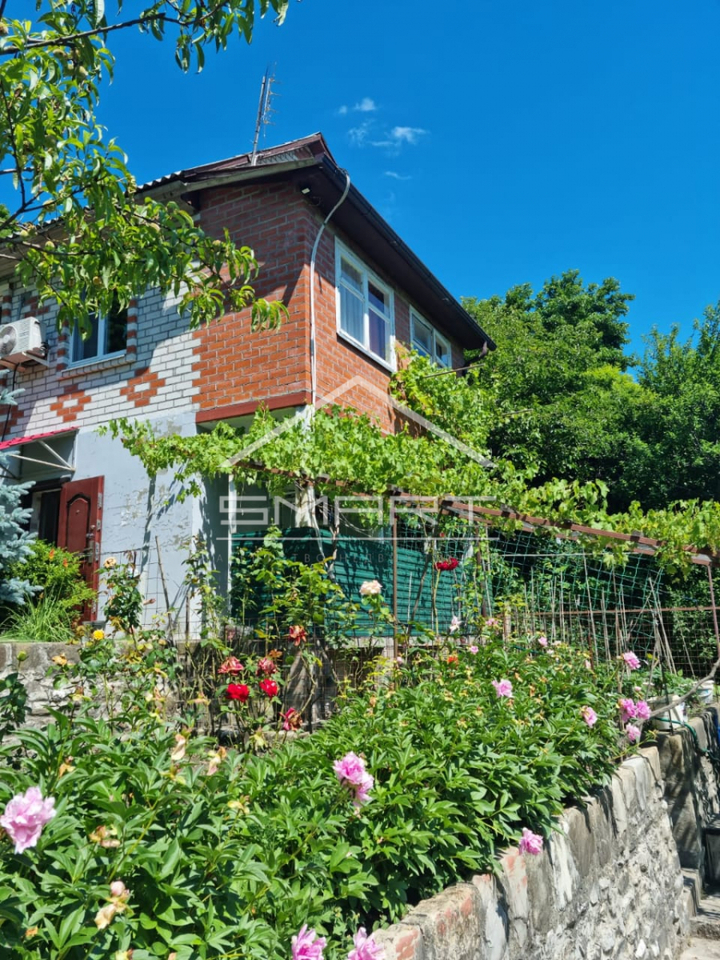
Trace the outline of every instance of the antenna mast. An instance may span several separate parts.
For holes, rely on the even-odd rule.
[[[256,123],[253,141],[253,146],[251,160],[251,166],[255,166],[257,162],[257,158],[258,144],[261,128],[268,125],[270,122],[269,116],[273,113],[271,106],[272,90],[272,86],[275,81],[275,76],[268,65],[262,81]]]

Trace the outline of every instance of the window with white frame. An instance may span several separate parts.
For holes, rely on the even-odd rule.
[[[435,328],[413,311],[411,311],[411,344],[413,349],[432,360],[439,365],[445,367],[451,367],[452,363],[451,349],[450,344]]]
[[[71,344],[71,363],[77,363],[86,362],[95,359],[102,359],[125,352],[127,339],[127,309],[118,309],[105,316],[91,316],[91,332],[84,339],[77,323],[73,330]]]
[[[393,292],[359,260],[338,243],[336,257],[337,269],[338,313],[338,331],[376,358],[390,366],[393,362],[392,343],[394,331],[393,320]]]

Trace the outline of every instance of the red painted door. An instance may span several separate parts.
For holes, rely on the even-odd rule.
[[[104,477],[96,477],[83,480],[69,482],[63,485],[61,492],[58,525],[58,546],[80,555],[82,559],[81,570],[83,577],[91,588],[97,591],[99,584],[99,568]],[[94,619],[96,612],[96,604],[89,604],[83,611],[84,619]]]

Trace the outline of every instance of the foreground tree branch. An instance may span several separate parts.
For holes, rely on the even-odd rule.
[[[151,1],[138,15],[123,20],[121,0],[114,21],[107,15],[105,0],[48,0],[34,21],[8,18],[27,16],[26,0],[2,0],[0,11],[0,91],[3,122],[0,128],[0,169],[11,178],[16,199],[0,206],[0,261],[17,260],[16,275],[22,283],[36,285],[41,300],[55,300],[62,289],[58,322],[88,326],[90,315],[106,312],[151,287],[180,298],[180,309],[189,313],[193,327],[224,314],[228,301],[236,310],[254,302],[251,282],[258,269],[250,249],[237,244],[227,235],[221,239],[209,238],[178,205],[135,196],[136,187],[123,151],[95,121],[103,82],[112,77],[114,57],[107,43],[117,33],[136,27],[145,37],[172,43],[176,62],[182,70],[203,66],[206,46],[222,51],[236,36],[250,42],[258,18],[272,11],[278,23],[283,21],[290,0],[197,0],[180,4],[167,0]],[[258,325],[278,325],[284,313],[283,305],[260,302],[253,314]]]

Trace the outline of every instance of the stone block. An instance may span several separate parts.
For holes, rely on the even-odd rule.
[[[621,839],[626,832],[628,827],[628,821],[627,806],[623,787],[623,783],[619,776],[615,775],[612,779],[610,786],[610,796],[612,807],[612,814],[615,838]]]
[[[571,854],[578,871],[581,881],[590,878],[596,856],[595,838],[590,829],[590,818],[589,809],[570,808],[564,812],[563,819]]]
[[[554,899],[558,910],[562,912],[566,920],[572,922],[578,913],[579,904],[574,903],[576,892],[579,886],[579,880],[578,871],[573,859],[568,840],[563,832],[554,832],[547,843],[547,852],[552,864],[553,874]]]
[[[547,936],[556,924],[557,914],[553,873],[553,867],[548,851],[544,850],[541,854],[534,856],[524,856],[527,881],[527,893],[530,906],[530,923],[531,935],[534,941]]]
[[[502,893],[497,884],[494,877],[488,874],[474,876],[472,882],[478,891],[477,904],[480,930],[484,948],[483,960],[506,960],[508,952],[509,926],[509,921],[506,904]]]
[[[445,960],[451,956],[455,960],[481,960],[481,942],[480,919],[478,907],[479,894],[474,884],[459,884],[446,890],[415,907],[408,919],[421,930],[423,946],[422,960]]]
[[[663,778],[660,760],[660,754],[656,746],[650,747],[642,748],[639,753],[649,765],[653,776],[656,782],[662,782]]]
[[[616,845],[613,828],[613,803],[612,794],[609,789],[604,789],[598,796],[593,803],[589,805],[587,811],[589,818],[589,829],[594,841],[595,848],[598,864],[601,868],[615,861],[616,853]]]
[[[395,924],[387,928],[378,930],[373,933],[373,939],[384,947],[384,960],[425,960],[422,935],[420,929],[411,924],[408,917],[399,924]]]
[[[509,949],[511,957],[523,955],[529,940],[530,928],[530,906],[528,898],[528,881],[524,857],[517,848],[512,848],[504,853],[500,860],[500,874],[498,882],[503,892],[506,905],[509,924]]]
[[[625,761],[623,766],[633,770],[635,777],[637,803],[639,810],[644,811],[653,794],[654,781],[651,774],[650,766],[642,756],[634,756]]]

